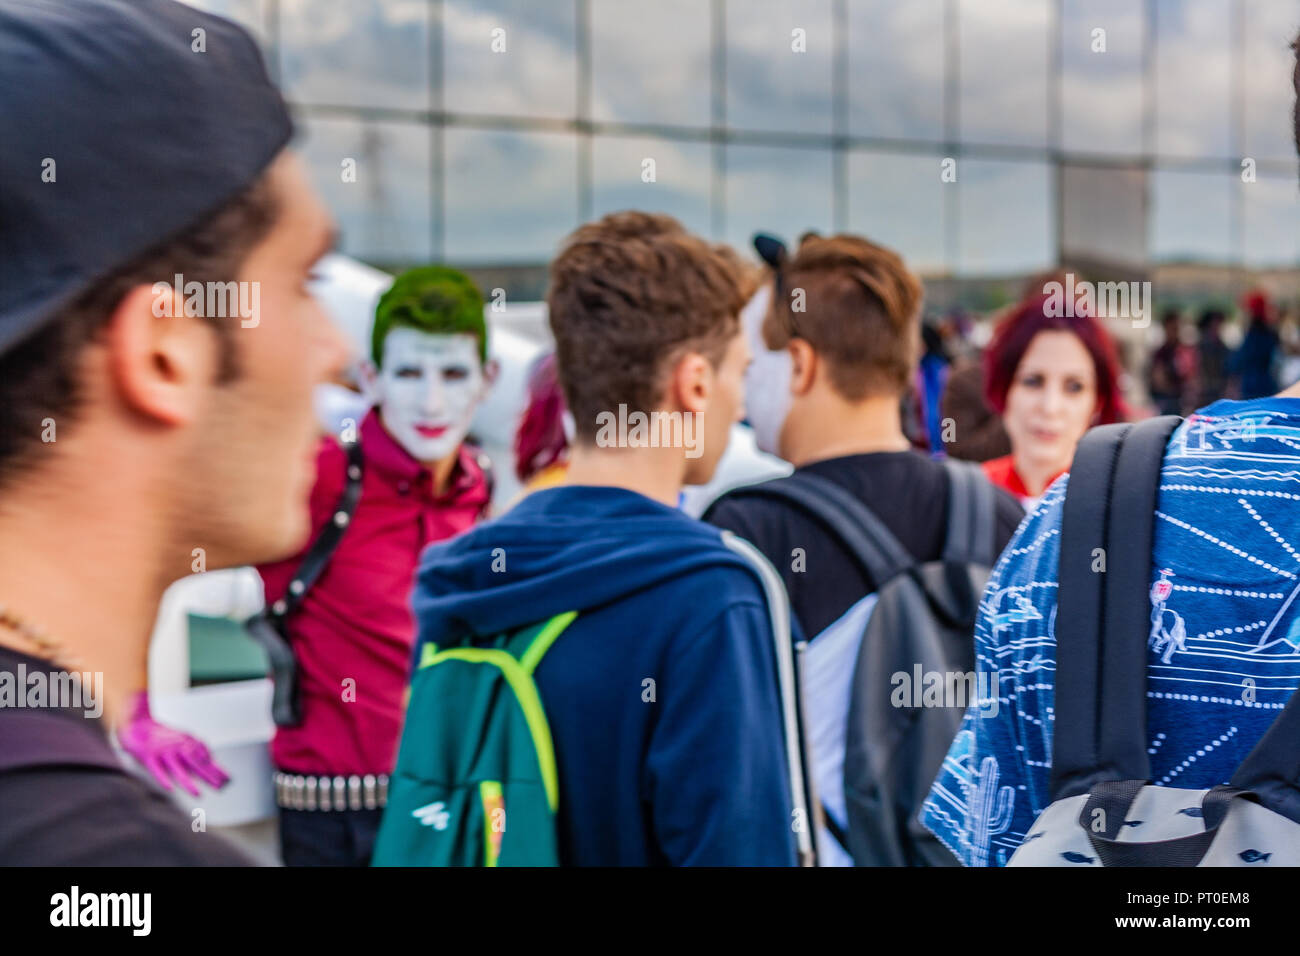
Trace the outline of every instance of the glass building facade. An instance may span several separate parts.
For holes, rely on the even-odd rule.
[[[744,247],[758,229],[794,240],[805,230],[859,232],[900,251],[926,278],[931,304],[990,307],[1018,293],[1026,278],[1062,265],[1099,278],[1152,278],[1156,296],[1229,300],[1250,283],[1261,283],[1287,301],[1300,294],[1300,194],[1292,129],[1291,42],[1300,26],[1296,0],[339,0],[193,0],[251,26],[294,109],[313,176],[343,227],[342,251],[387,268],[440,259],[466,268],[514,298],[539,298],[556,243],[578,223],[608,211],[630,207],[671,213],[693,230]]]

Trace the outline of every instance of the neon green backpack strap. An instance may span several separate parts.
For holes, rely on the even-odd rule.
[[[551,617],[532,640],[523,654],[519,658],[521,667],[531,677],[542,658],[560,635],[577,617],[577,611],[571,611]]]

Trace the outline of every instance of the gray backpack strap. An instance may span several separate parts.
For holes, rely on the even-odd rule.
[[[1253,792],[1268,809],[1300,824],[1300,690],[1292,693],[1285,707],[1236,770],[1230,782],[1232,787]]]
[[[737,489],[730,493],[731,497],[744,496],[763,497],[780,500],[797,508],[823,526],[848,550],[859,567],[877,589],[891,579],[913,567],[914,559],[878,517],[851,493],[835,482],[819,476],[797,472],[789,476]]]
[[[943,556],[945,563],[972,564],[991,568],[996,558],[994,536],[996,503],[994,488],[977,464],[950,458],[943,461],[949,480],[948,529]]]
[[[803,731],[806,721],[802,718],[791,628],[788,597],[779,575],[766,558],[754,545],[726,530],[721,532],[722,542],[752,567],[761,582],[770,613],[781,700],[788,773],[793,808],[805,825],[796,829],[800,866],[816,866],[816,858],[812,835],[815,823],[810,815],[810,806],[816,806],[815,797],[811,793],[811,775],[805,772],[807,749]]]

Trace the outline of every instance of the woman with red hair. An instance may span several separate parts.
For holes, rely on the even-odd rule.
[[[1071,465],[1077,443],[1091,426],[1121,421],[1125,414],[1119,388],[1119,365],[1113,340],[1100,322],[1090,315],[1057,316],[1048,306],[1049,296],[1039,295],[1021,302],[999,323],[984,356],[986,398],[1001,417],[1011,443],[1011,454],[982,463],[991,482],[1013,493],[1029,511],[1048,486]]]

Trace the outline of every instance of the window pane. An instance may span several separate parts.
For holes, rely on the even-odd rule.
[[[1247,157],[1294,160],[1296,148],[1292,134],[1292,110],[1295,96],[1290,79],[1295,60],[1289,44],[1300,32],[1300,5],[1272,0],[1243,0],[1241,19],[1244,30],[1244,141],[1241,152]]]
[[[422,0],[351,0],[347,5],[328,0],[280,0],[282,80],[288,99],[306,103],[412,109],[429,108],[429,54],[428,5]]]
[[[941,156],[937,154],[895,154],[856,152],[849,155],[848,166],[849,188],[849,224],[852,231],[893,249],[905,258],[912,269],[932,273],[946,271],[945,238],[947,232],[945,190],[957,188],[956,184],[941,182]]]
[[[1242,264],[1249,268],[1283,268],[1294,269],[1300,266],[1300,198],[1294,177],[1278,178],[1259,177],[1255,183],[1238,183],[1242,202]]]
[[[832,61],[834,41],[830,0],[730,0],[726,4],[726,60],[727,90],[726,121],[729,128],[830,133],[832,124]],[[803,44],[794,32],[802,30]],[[805,52],[795,52],[797,45],[804,46]]]
[[[560,240],[576,226],[577,208],[576,165],[576,140],[571,134],[520,133],[450,129],[445,132],[446,168],[446,259],[451,262],[489,264],[536,263],[549,261]]]
[[[779,147],[728,146],[726,152],[726,240],[743,252],[753,255],[751,240],[755,232],[768,232],[783,238],[792,248],[802,233],[810,229],[827,232],[832,226],[832,164],[830,151]]]
[[[1061,167],[1062,260],[1072,265],[1098,265],[1142,268],[1147,261],[1147,220],[1146,175],[1143,170],[1066,164]]]
[[[944,138],[943,90],[945,61],[935,53],[944,49],[944,0],[862,0],[848,4],[849,123],[852,133],[860,135],[938,141]]]
[[[963,159],[958,162],[959,218],[957,271],[966,276],[998,276],[1031,273],[1053,264],[1056,259],[1050,170],[1046,164]]]
[[[613,211],[631,209],[666,213],[677,218],[691,231],[707,235],[710,228],[709,194],[711,177],[711,150],[707,143],[679,142],[655,138],[631,138],[599,136],[593,142],[594,214],[598,216]]]
[[[1046,146],[1047,135],[1049,12],[1046,0],[1001,0],[997,4],[981,0],[959,0],[958,26],[960,34],[960,138],[966,142]],[[939,63],[941,46],[936,43],[933,63]]]
[[[1154,260],[1164,262],[1193,262],[1226,265],[1232,260],[1231,224],[1231,191],[1239,178],[1229,173],[1203,173],[1161,169],[1152,174],[1151,254]]]
[[[592,55],[592,116],[601,120],[707,126],[710,120],[711,84],[711,28],[709,4],[693,0],[659,0],[651,5],[638,0],[595,0],[590,4]]]
[[[432,259],[430,160],[429,132],[426,127],[412,124],[311,118],[301,124],[304,137],[301,147],[316,187],[342,229],[341,252],[378,265],[411,265]]]
[[[1155,85],[1157,152],[1166,155],[1197,156],[1225,156],[1230,154],[1229,125],[1229,95],[1231,87],[1231,22],[1229,0],[1156,0],[1156,70]]]
[[[1137,155],[1144,153],[1143,130],[1144,95],[1143,46],[1146,31],[1143,5],[1127,0],[1064,0],[1061,30],[1062,68],[1062,147],[1069,151],[1119,153]]]
[[[533,0],[445,0],[443,26],[445,105],[450,111],[570,118],[576,114],[575,4],[570,0],[537,3]]]

